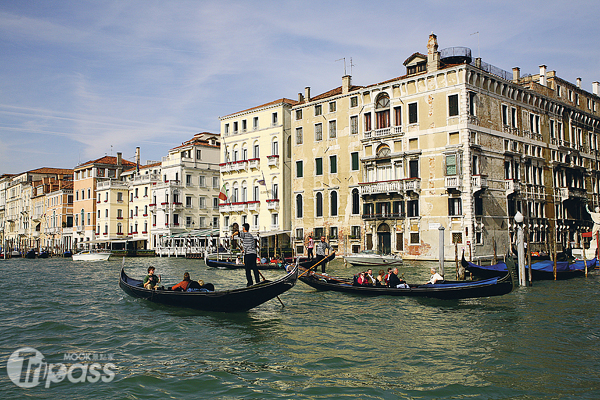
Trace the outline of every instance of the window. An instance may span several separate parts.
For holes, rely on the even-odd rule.
[[[358,98],[357,96],[353,96],[352,98],[351,96],[350,102],[350,106],[353,107],[357,107],[358,105]]]
[[[296,218],[302,218],[303,216],[303,199],[301,194],[297,194],[296,199]]]
[[[117,202],[123,202],[123,193],[121,192],[117,192]]]
[[[253,149],[253,158],[257,159],[258,158],[260,157],[259,146],[258,144],[254,144]]]
[[[474,92],[469,92],[468,94],[469,102],[468,106],[469,115],[474,116],[476,116],[476,93]]]
[[[417,107],[417,103],[411,103],[408,105],[409,109],[409,124],[416,124],[418,121]]]
[[[418,168],[418,160],[416,159],[411,159],[413,160],[409,160],[409,178],[417,178],[419,177]]]
[[[359,192],[360,191],[356,188],[352,190],[352,213],[353,215],[357,215],[360,213],[359,202],[360,197]]]
[[[278,214],[274,213],[273,215],[272,213],[272,221],[271,221],[273,226],[277,226],[278,224]]]
[[[314,108],[314,115],[317,116],[322,115],[322,105],[315,105]]]
[[[314,228],[314,238],[319,241],[320,237],[324,236],[324,228],[320,227],[316,228]]]
[[[233,123],[233,133],[236,134],[238,133],[238,123],[237,121]]]
[[[192,197],[190,196],[186,196],[186,206],[187,208],[191,208],[192,206]]]
[[[358,116],[351,116],[350,119],[350,133],[353,134],[358,134]]]
[[[323,217],[323,194],[320,192],[318,192],[315,197],[316,209],[316,217]]]
[[[278,148],[278,140],[277,142],[276,140],[272,142],[272,155],[279,155]]]
[[[315,124],[314,132],[315,140],[316,141],[321,141],[322,139],[322,125],[320,122],[319,124]]]
[[[389,96],[385,93],[378,95],[375,107],[376,109],[376,128],[379,129],[388,128],[390,125],[390,110],[389,112],[390,103]]]
[[[303,162],[301,159],[300,161],[296,161],[296,177],[298,178],[302,178],[303,176]]]
[[[336,102],[334,101],[329,103],[329,110],[330,114],[331,112],[335,112],[336,110]]]
[[[517,126],[517,109],[513,107],[511,107],[511,126],[512,128],[516,128]]]
[[[419,204],[418,200],[411,200],[407,201],[407,216],[410,217],[418,217],[419,215]]]
[[[351,226],[351,232],[350,239],[360,239],[360,226]]]
[[[246,132],[247,130],[247,120],[243,119],[245,120],[242,120],[242,132]]]
[[[192,176],[188,174],[186,174],[186,186],[191,186],[192,184]]]
[[[253,120],[253,130],[257,130],[259,127],[259,122],[258,117],[254,117]]]
[[[446,155],[446,175],[456,175],[457,173],[457,157],[454,153],[453,155]]]
[[[206,176],[200,175],[199,178],[199,187],[205,188],[204,187],[206,186],[205,177]]]
[[[337,132],[337,125],[335,120],[331,121],[329,121],[329,138],[336,138]]]
[[[394,113],[395,125],[397,126],[401,126],[402,124],[402,107],[399,106],[394,108]]]
[[[509,124],[508,106],[504,104],[501,106],[502,118],[502,122],[504,126],[508,126]]]
[[[330,227],[329,232],[329,239],[338,239],[338,228],[336,227]]]
[[[225,134],[228,134],[229,132],[229,123],[228,123],[224,125],[224,130]]]
[[[219,187],[219,177],[213,177],[212,180],[213,184],[212,185],[214,189],[218,189]]]
[[[296,129],[296,144],[298,145],[303,144],[303,128],[301,127],[297,128]]]
[[[278,185],[277,183],[273,183],[272,186],[272,193],[273,199],[278,199]]]
[[[359,153],[357,152],[352,152],[351,155],[351,170],[354,171],[355,171],[359,170]]]
[[[337,192],[335,191],[331,191],[330,196],[330,215],[333,216],[337,216],[338,214],[338,199]]]
[[[333,155],[329,157],[330,165],[330,174],[336,174],[337,172],[337,155]]]
[[[462,205],[461,198],[449,198],[448,201],[448,215],[451,216],[458,216],[462,215]]]
[[[459,111],[458,94],[455,94],[448,96],[448,114],[450,117],[457,116],[459,115]]]
[[[296,120],[301,120],[302,118],[302,110],[301,109],[297,110],[296,111],[295,116],[296,114]]]
[[[420,241],[419,232],[411,232],[410,235],[410,243],[414,245],[415,244],[420,244]]]
[[[368,132],[372,130],[371,115],[371,113],[365,113],[364,117],[365,125],[365,132]]]
[[[323,167],[322,158],[316,158],[315,161],[315,175],[317,175],[318,176],[323,175]]]
[[[279,113],[275,112],[273,113],[272,114],[272,125],[275,126],[278,124],[278,114]]]
[[[201,150],[198,150],[197,148],[196,153],[196,158],[197,160],[201,160],[202,158],[201,154]]]

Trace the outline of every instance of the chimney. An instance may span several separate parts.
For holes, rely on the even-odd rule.
[[[437,36],[432,32],[429,36],[427,47],[428,51],[427,60],[427,72],[437,71],[440,66],[440,54],[438,51],[438,47]]]
[[[592,83],[592,88],[593,94],[597,95],[598,97],[599,93],[599,85],[600,83],[597,81],[596,81]]]
[[[140,147],[136,147],[135,155],[136,159],[136,163],[139,167],[140,163]]]
[[[580,77],[578,77],[576,81],[577,81],[577,87],[580,88],[581,88],[581,81],[582,81]]]
[[[513,70],[513,82],[518,82],[520,78],[520,68],[518,67],[513,67],[512,72]]]
[[[540,75],[540,79],[539,81],[540,85],[545,86],[547,85],[546,80],[546,70],[547,66],[545,65],[541,65],[539,66],[540,70],[539,75]]]
[[[298,93],[298,102],[300,103],[304,102],[304,95],[303,97],[302,93]]]
[[[346,94],[350,91],[351,83],[351,77],[350,75],[346,75],[342,77],[342,94]]]
[[[310,102],[311,99],[310,94],[310,87],[305,87],[305,94],[304,96],[306,101],[309,102]]]
[[[121,152],[117,152],[117,166],[121,166],[122,164],[122,154]]]

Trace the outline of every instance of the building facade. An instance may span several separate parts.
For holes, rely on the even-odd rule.
[[[232,227],[236,224],[240,230],[243,223],[248,223],[252,231],[268,242],[264,244],[274,248],[276,239],[278,247],[288,247],[291,229],[291,195],[290,191],[291,185],[291,108],[297,102],[283,98],[262,105],[228,115],[220,118],[222,140],[223,144],[220,167],[223,190],[227,197],[219,206],[221,218],[221,237],[231,236]]]

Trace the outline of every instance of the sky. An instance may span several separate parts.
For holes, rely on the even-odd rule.
[[[350,74],[354,85],[369,85],[406,74],[403,62],[414,52],[425,53],[429,33],[436,33],[440,49],[457,46],[471,47],[473,56],[508,72],[518,65],[522,74],[536,74],[543,63],[560,77],[574,83],[579,76],[584,90],[592,93],[592,81],[600,81],[600,1],[506,0],[500,2],[475,0],[367,1],[199,1],[171,1],[1,0],[0,9],[0,173],[19,173],[42,167],[73,168],[86,161],[121,152],[124,158],[134,161],[135,147],[141,147],[141,161],[160,161],[169,151],[199,132],[220,132],[219,117],[285,97],[295,99],[309,86],[313,96],[339,86],[344,73]]]

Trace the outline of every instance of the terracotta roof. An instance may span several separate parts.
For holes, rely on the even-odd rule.
[[[277,100],[247,109],[229,114],[219,118],[225,118],[238,114],[249,112],[249,111],[278,104],[283,103],[293,106],[299,103],[297,101],[286,98],[282,98]]]
[[[51,168],[53,167],[43,167],[41,168],[40,168],[28,171],[28,173],[53,174],[72,175],[73,173],[73,169]]]
[[[307,102],[311,102],[321,100],[330,97],[336,96],[342,94],[342,86],[338,86],[340,87],[335,88],[323,93],[313,97],[311,97],[309,101],[304,101]],[[350,86],[349,91],[350,92],[363,88],[363,86],[359,86],[354,85]]]
[[[117,157],[113,156],[105,156],[98,159],[89,161],[81,164],[76,167],[76,169],[80,168],[83,166],[94,164],[117,165]],[[134,166],[137,164],[136,163],[129,161],[125,159],[122,159],[122,166]]]

